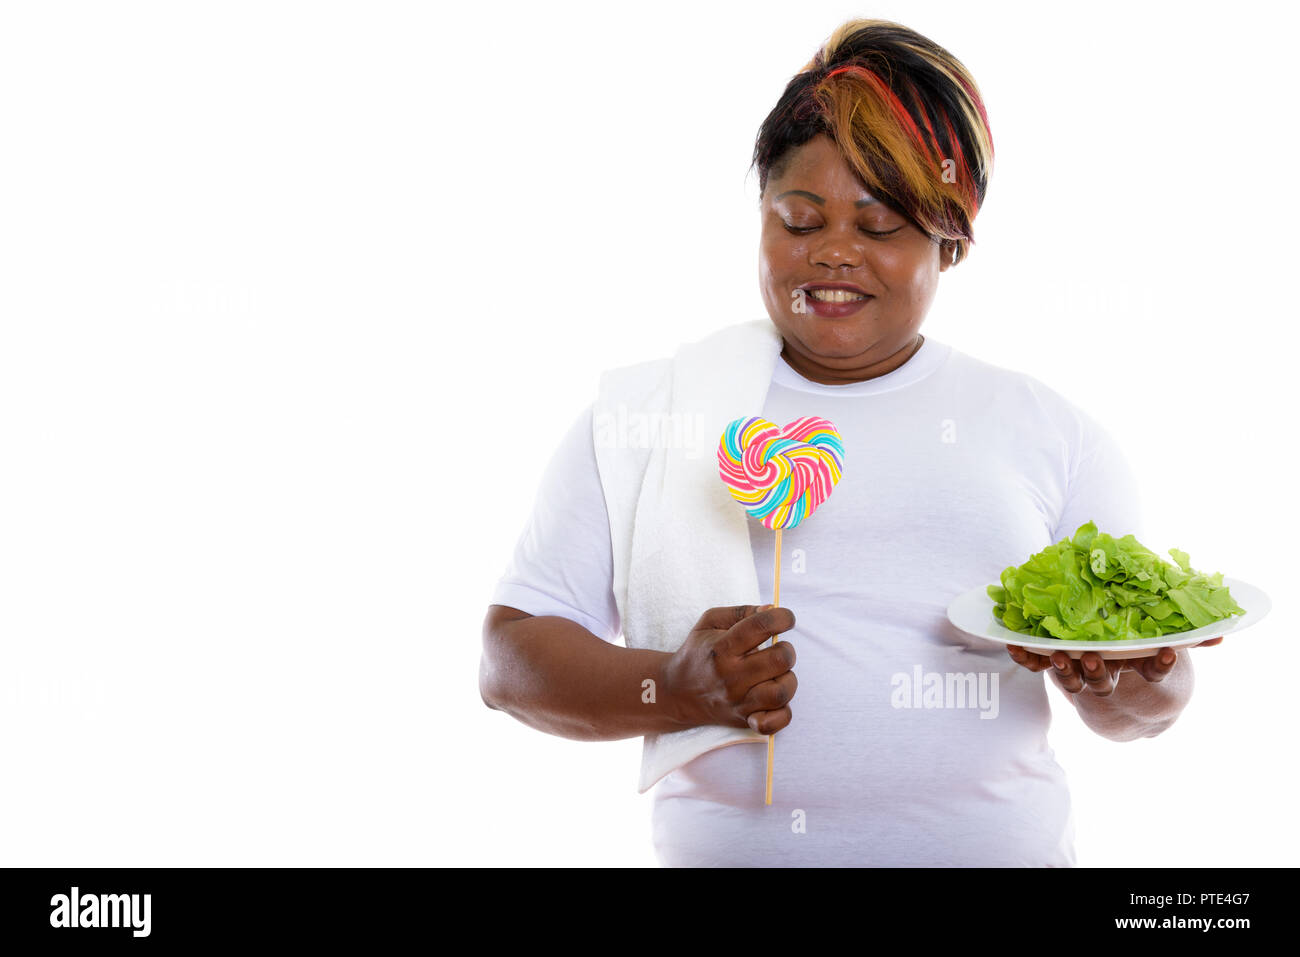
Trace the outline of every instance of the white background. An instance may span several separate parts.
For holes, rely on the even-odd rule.
[[[1293,33],[1272,4],[1020,6],[926,3],[541,4],[255,3],[6,4],[0,22],[0,863],[9,865],[652,864],[648,797],[634,793],[640,740],[593,744],[548,737],[482,705],[476,685],[482,614],[528,514],[546,458],[608,367],[660,356],[725,324],[765,316],[757,285],[757,185],[747,170],[756,130],[789,79],[846,16],[892,17],[948,47],[973,71],[987,102],[998,159],[970,258],[944,275],[924,333],[985,360],[1035,375],[1100,419],[1122,443],[1143,485],[1150,546],[1187,549],[1196,567],[1255,582],[1275,600],[1272,618],[1237,640],[1194,652],[1198,688],[1183,718],[1160,738],[1119,745],[1090,735],[1054,689],[1053,744],[1073,786],[1081,865],[1295,865],[1294,655],[1296,323]]]

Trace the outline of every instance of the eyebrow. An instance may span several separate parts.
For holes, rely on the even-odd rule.
[[[774,202],[780,200],[786,196],[791,195],[798,195],[807,198],[820,205],[825,205],[825,200],[816,194],[803,190],[796,189],[783,192],[775,197]],[[858,200],[854,204],[856,208],[861,208],[865,206],[879,203],[878,199],[868,196],[867,198]]]

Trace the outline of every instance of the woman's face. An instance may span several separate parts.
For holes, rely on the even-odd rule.
[[[832,139],[824,134],[791,151],[781,175],[768,180],[761,206],[760,282],[766,308],[785,341],[783,356],[804,377],[830,384],[873,378],[904,364],[916,346],[918,333],[936,291],[939,273],[949,267],[951,254],[941,257],[941,246],[903,217],[873,198],[840,154]],[[808,288],[821,283],[850,284],[870,298],[841,304],[818,302]]]

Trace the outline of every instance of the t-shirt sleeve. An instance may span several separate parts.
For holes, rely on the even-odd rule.
[[[1071,451],[1072,470],[1068,480],[1065,504],[1052,541],[1073,537],[1077,528],[1091,520],[1099,530],[1118,538],[1131,533],[1141,542],[1144,536],[1142,499],[1140,485],[1125,453],[1109,431],[1081,410],[1074,409],[1078,424],[1077,439]]]
[[[493,592],[489,603],[510,606],[535,616],[552,615],[571,619],[605,641],[616,641],[622,628],[613,592],[613,557],[608,516],[598,472],[593,437],[593,405],[579,415],[548,463],[535,499],[532,513],[518,541],[511,562]]]

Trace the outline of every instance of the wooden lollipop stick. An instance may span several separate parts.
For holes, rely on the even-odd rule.
[[[778,527],[775,531],[775,561],[773,606],[779,606],[782,530]],[[768,734],[768,749],[766,773],[765,805],[771,805],[773,763],[774,759],[774,735]],[[774,635],[772,641],[772,647],[779,639]]]
[[[725,428],[718,443],[718,472],[730,495],[745,508],[747,513],[775,532],[775,561],[773,607],[780,607],[780,583],[782,527],[796,527],[824,502],[841,478],[844,456],[843,439],[830,421],[817,416],[804,416],[780,427],[759,416],[752,416],[733,420]],[[769,733],[764,804],[771,805],[775,737]],[[773,647],[781,639],[773,633],[769,647]],[[777,457],[785,463],[781,469],[772,464]],[[790,478],[797,470],[800,481],[794,484]]]

